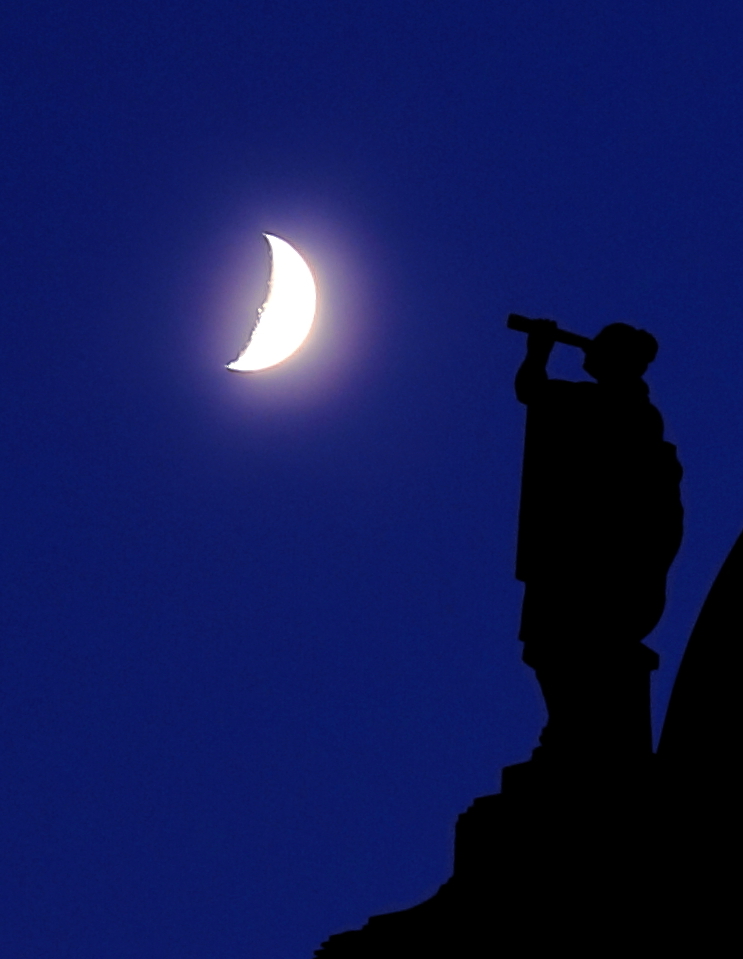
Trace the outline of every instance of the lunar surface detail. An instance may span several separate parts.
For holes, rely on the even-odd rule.
[[[235,372],[256,372],[277,365],[295,352],[305,340],[314,320],[316,308],[316,288],[313,276],[307,264],[298,252],[286,241],[274,235],[263,234],[268,243],[271,260],[271,269],[267,296],[265,301],[258,311],[258,320],[246,344],[235,360],[229,363],[226,368]]]

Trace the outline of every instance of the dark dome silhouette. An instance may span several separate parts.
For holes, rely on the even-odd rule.
[[[736,669],[730,668],[743,634],[743,532],[737,540],[715,580],[692,631],[673,689],[658,749],[658,755],[663,765],[694,782],[704,779],[706,789],[715,781],[717,789],[732,776],[731,758],[739,747],[740,735],[739,677]]]

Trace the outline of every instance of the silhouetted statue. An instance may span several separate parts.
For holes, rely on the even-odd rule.
[[[527,356],[516,377],[516,397],[528,407],[516,576],[525,583],[520,638],[524,644],[523,660],[535,670],[549,713],[535,758],[604,756],[608,762],[650,756],[649,672],[657,666],[657,654],[640,643],[658,623],[664,608],[667,572],[681,543],[683,513],[678,489],[682,473],[674,446],[664,441],[662,416],[650,402],[643,375],[658,350],[652,335],[619,322],[606,327],[592,340],[573,337],[585,350],[584,370],[597,382],[571,382],[549,379],[545,368],[556,339],[568,337],[550,320],[528,321]]]
[[[664,611],[666,574],[681,541],[683,515],[679,493],[681,469],[673,446],[664,442],[661,415],[650,403],[642,377],[658,346],[650,335],[620,323],[607,327],[592,341],[557,329],[554,324],[511,315],[508,326],[530,333],[527,358],[517,377],[517,395],[528,408],[517,574],[526,584],[521,630],[525,661],[536,670],[549,709],[549,721],[533,760],[503,768],[500,793],[478,797],[456,824],[453,874],[430,899],[405,910],[372,916],[363,928],[332,935],[315,954],[318,959],[408,959],[420,956],[447,959],[484,955],[516,956],[563,952],[580,957],[609,953],[691,952],[701,955],[722,955],[739,933],[736,887],[730,881],[740,860],[738,766],[736,761],[740,721],[734,651],[743,623],[743,533],[721,570],[697,621],[674,688],[656,762],[643,762],[650,757],[649,674],[658,657],[642,643]],[[547,379],[546,365],[555,339],[585,349],[585,369],[597,382],[570,383]]]

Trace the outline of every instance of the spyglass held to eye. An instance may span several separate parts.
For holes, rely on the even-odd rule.
[[[555,341],[568,345],[578,347],[585,350],[593,343],[592,339],[584,336],[560,329],[559,327],[555,327],[552,334]],[[539,322],[514,313],[508,315],[507,326],[509,329],[528,334],[537,332],[539,328],[536,324]]]

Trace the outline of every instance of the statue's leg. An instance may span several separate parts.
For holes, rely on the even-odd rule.
[[[523,661],[535,670],[548,712],[548,722],[540,737],[540,757],[559,759],[566,758],[632,762],[648,758],[652,751],[650,716],[649,672],[657,667],[657,655],[639,642],[658,618],[641,615],[645,609],[630,601],[640,593],[637,583],[626,589],[585,576],[570,582],[550,580],[527,584],[524,597],[520,636],[524,644]]]
[[[548,712],[548,721],[540,736],[541,748],[534,758],[556,758],[572,754],[585,756],[590,749],[593,728],[589,718],[594,702],[586,700],[591,694],[590,658],[584,653],[588,644],[581,638],[585,629],[580,613],[581,607],[569,584],[551,579],[527,584],[523,601],[520,637],[524,644],[523,661],[535,670]]]
[[[540,662],[534,666],[548,713],[548,721],[540,736],[540,743],[543,748],[544,758],[585,757],[594,750],[596,743],[596,730],[595,699],[591,685],[593,677],[587,675],[581,663],[567,661],[555,662],[540,658]]]

